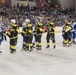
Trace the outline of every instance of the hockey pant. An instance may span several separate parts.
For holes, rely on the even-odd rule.
[[[50,44],[50,39],[51,39],[53,44],[56,45],[55,37],[55,33],[47,33],[46,39],[47,43],[47,46],[51,45]]]
[[[2,33],[2,40],[6,40],[7,41],[6,35],[5,37]],[[5,32],[4,31],[4,33],[5,33]]]
[[[76,31],[75,31],[71,33],[73,34],[72,35],[73,41],[75,41],[76,35]]]
[[[33,39],[32,43],[33,41],[33,44],[34,46],[37,42],[37,36],[38,35],[34,34]]]
[[[2,34],[0,32],[0,44],[1,46],[2,38]]]
[[[0,44],[1,46],[2,39],[0,39]]]
[[[32,42],[33,38],[33,35],[31,34],[27,36],[26,37],[26,49],[29,50],[29,46],[31,50],[33,46]]]
[[[63,44],[71,44],[72,43],[71,40],[71,32],[65,32],[63,36],[64,42],[63,40]]]
[[[27,36],[23,35],[23,39],[22,48],[25,49],[26,47],[26,37]]]
[[[19,38],[14,38],[16,39],[10,39],[10,50],[16,50],[17,40]]]
[[[40,35],[36,35],[36,40],[38,44],[37,43],[37,47],[42,47],[41,38],[42,38],[42,34]]]

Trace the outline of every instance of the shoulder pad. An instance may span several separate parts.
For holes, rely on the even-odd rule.
[[[28,27],[31,27],[32,25],[33,24],[29,24]]]
[[[39,23],[39,25],[42,25],[42,23]]]
[[[16,27],[17,25],[18,24],[14,24],[12,25]]]
[[[52,22],[49,23],[52,25],[54,25],[54,23]]]
[[[68,26],[69,25],[73,24],[71,22],[67,22]]]

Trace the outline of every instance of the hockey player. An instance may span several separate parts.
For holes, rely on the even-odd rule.
[[[1,26],[1,22],[0,24],[0,44],[1,46],[2,39],[3,31],[3,27]]]
[[[33,40],[33,28],[31,23],[30,25],[30,20],[28,19],[25,20],[26,25],[23,29],[22,31],[22,35],[26,35],[26,40],[25,38],[26,45],[26,49],[24,50],[28,51],[32,51],[33,49],[32,38]]]
[[[76,20],[72,25],[72,39],[73,39],[72,41],[75,45],[76,43],[75,39],[76,37]]]
[[[8,30],[8,26],[5,26],[3,23],[2,27],[3,25],[3,33],[6,33]],[[3,40],[7,41],[6,35],[5,37],[3,34],[2,39]]]
[[[3,32],[5,35],[6,31],[6,26],[4,26],[3,21],[1,24],[3,28]],[[2,34],[2,42],[3,40],[7,41],[7,40],[6,36]]]
[[[47,37],[46,35],[47,47],[45,48],[49,48],[50,46],[50,38],[52,40],[53,46],[53,50],[56,46],[55,35],[55,24],[49,20],[51,19],[49,18],[48,17],[46,27]]]
[[[2,29],[0,25],[0,45],[1,47],[2,37],[2,30],[1,32]],[[1,54],[3,52],[1,51],[0,51]]]
[[[33,46],[34,49],[35,47],[35,45],[37,41],[36,36],[36,32],[33,32],[33,41],[32,40]],[[33,27],[33,31],[35,30],[35,27]]]
[[[37,43],[36,47],[38,47],[35,49],[40,50],[42,49],[42,45],[41,41],[43,30],[43,26],[41,22],[40,24],[40,19],[38,17],[36,20],[36,24],[34,32],[35,34],[35,40]]]
[[[5,33],[6,32],[5,28],[6,30],[6,27],[3,22],[3,17],[1,13],[0,15],[0,23],[3,29],[2,32]],[[7,39],[5,38],[7,37],[2,34],[2,41],[5,40],[6,42]]]
[[[2,16],[0,14],[0,45],[1,45],[3,32],[2,21]],[[3,52],[1,51],[0,51],[1,54]]]
[[[21,51],[25,50],[26,48],[26,35],[22,34],[24,35],[22,35],[23,39],[22,47]],[[24,22],[22,26],[22,31],[26,25],[26,22]]]
[[[71,46],[72,41],[71,40],[71,28],[72,30],[71,26],[71,22],[67,21],[66,20],[64,27],[63,25],[62,34],[64,40],[63,43],[64,48],[66,46]]]
[[[10,51],[11,49],[10,53],[12,53],[16,52],[16,48],[18,36],[18,32],[19,34],[20,32],[18,25],[16,24],[16,20],[15,19],[11,19],[10,21],[10,25],[11,25],[8,32],[7,33],[7,34],[10,39]]]

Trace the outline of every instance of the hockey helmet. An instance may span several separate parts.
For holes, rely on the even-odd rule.
[[[16,23],[16,20],[15,19],[11,19],[10,22],[15,23]]]
[[[24,21],[30,23],[30,19],[27,19]]]

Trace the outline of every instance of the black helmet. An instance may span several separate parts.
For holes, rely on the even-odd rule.
[[[50,18],[46,19],[49,21],[50,21]]]

